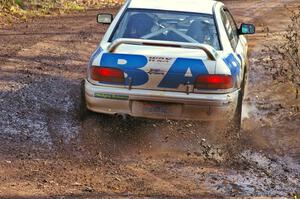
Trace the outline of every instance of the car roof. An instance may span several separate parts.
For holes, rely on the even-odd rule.
[[[128,8],[141,9],[146,9],[165,10],[174,11],[189,12],[200,13],[209,14],[213,14],[213,8],[217,1],[213,0],[130,0]]]

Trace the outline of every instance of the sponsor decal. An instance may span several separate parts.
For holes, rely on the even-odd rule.
[[[150,57],[149,58],[149,62],[164,63],[169,63],[172,59],[173,58],[161,57],[156,57],[152,56]]]
[[[158,87],[167,88],[177,88],[182,84],[186,84],[187,82],[192,83],[194,82],[196,77],[201,74],[208,74],[208,72],[203,61],[201,60],[194,59],[178,58],[175,62],[171,67],[168,72],[158,86]],[[192,75],[186,75],[188,71]]]
[[[150,62],[156,62],[167,63],[171,61],[171,58],[155,57],[149,57],[149,61],[146,56],[140,55],[119,54],[111,53],[103,53],[100,63],[100,66],[107,67],[115,68],[123,70],[125,74],[125,85],[138,86],[143,85],[147,83],[149,79],[149,75],[154,74],[160,74],[164,75],[164,71],[160,70],[156,70],[144,71],[143,68]],[[208,71],[202,59],[177,58],[173,64],[167,72],[162,80],[158,85],[158,87],[163,88],[177,88],[181,85],[194,82],[198,75],[203,74],[208,74]],[[223,60],[230,70],[231,74],[235,81],[241,70],[241,65],[238,58],[231,54],[223,59]],[[101,53],[102,49],[100,48],[92,55],[95,57],[100,53]]]
[[[127,75],[126,79],[125,80],[125,85],[138,86],[142,85],[148,82],[149,78],[148,74],[144,71],[140,68],[142,68],[147,65],[148,61],[147,57],[140,55],[117,54],[108,53],[104,53],[102,56],[101,63],[100,61],[100,66],[107,67],[115,68],[123,70]]]
[[[97,98],[111,99],[122,100],[128,100],[129,98],[129,96],[128,95],[114,94],[97,93],[96,93],[95,94],[94,96]]]
[[[104,53],[100,62],[100,66],[106,67],[117,68],[123,70],[126,74],[126,78],[125,85],[139,86],[144,84],[148,82],[149,76],[147,72],[141,69],[147,65],[148,61],[147,57],[142,55],[115,54],[109,53]],[[188,82],[192,83],[199,74],[208,74],[208,72],[203,61],[199,59],[177,58],[173,65],[172,65],[167,73],[163,79],[159,84],[158,87],[165,88],[178,88],[180,84],[185,84]],[[152,71],[153,73],[162,71]],[[186,74],[189,73],[189,75]]]
[[[152,68],[148,71],[148,75],[149,73],[150,75],[153,74],[164,75],[165,73],[163,70],[159,69],[153,69]]]

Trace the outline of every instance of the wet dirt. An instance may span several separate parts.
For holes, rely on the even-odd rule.
[[[81,14],[37,19],[29,23],[22,23],[0,28],[0,190],[0,198],[161,198],[212,198],[257,196],[288,197],[300,192],[300,127],[299,100],[295,100],[293,91],[288,84],[274,84],[259,62],[264,55],[260,52],[263,46],[268,44],[265,38],[267,34],[266,29],[273,32],[283,31],[288,23],[288,13],[284,6],[294,7],[300,5],[300,1],[263,0],[265,1],[226,1],[238,22],[256,23],[258,34],[248,37],[249,42],[251,67],[246,98],[243,107],[243,129],[240,135],[222,130],[224,125],[217,123],[207,123],[183,121],[162,121],[135,119],[124,121],[111,117],[104,117],[98,114],[93,114],[83,123],[79,121],[78,115],[80,88],[80,81],[84,76],[89,57],[105,32],[107,26],[98,25],[95,21],[96,14],[101,11],[92,10]],[[116,13],[116,9],[104,11]]]

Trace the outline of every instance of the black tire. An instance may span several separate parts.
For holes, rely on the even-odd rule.
[[[239,132],[240,132],[242,124],[242,109],[243,101],[245,93],[245,90],[247,82],[248,77],[247,68],[244,73],[244,78],[241,85],[241,91],[240,89],[238,97],[237,106],[234,115],[233,121],[232,122],[232,126]]]
[[[239,93],[238,98],[237,105],[234,115],[232,123],[233,128],[234,128],[239,131],[241,129],[242,117],[242,112],[243,96],[243,91],[242,89]]]
[[[81,121],[85,121],[87,118],[91,113],[90,109],[89,111],[86,105],[85,90],[85,80],[82,80],[81,83],[80,88],[81,92],[80,97],[80,104],[79,117]]]
[[[247,80],[248,76],[246,75],[248,74],[247,71],[245,71],[244,76],[244,78],[241,85],[241,90],[239,92],[238,98],[237,105],[232,122],[232,127],[238,131],[239,132],[240,132],[242,124],[242,109],[243,101],[245,93],[246,83],[247,85]]]

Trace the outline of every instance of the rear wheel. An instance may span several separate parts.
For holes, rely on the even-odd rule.
[[[237,106],[234,115],[233,122],[232,120],[232,124],[237,130],[239,135],[241,129],[242,119],[242,109],[243,101],[245,93],[246,86],[248,78],[248,74],[247,69],[248,68],[247,66],[244,73],[243,80],[241,86],[241,91],[240,89],[238,97]]]
[[[79,116],[81,121],[84,121],[91,113],[90,109],[89,111],[86,105],[85,90],[85,80],[82,80],[81,83],[80,90],[81,88],[80,104]]]
[[[242,89],[239,93],[238,98],[237,105],[234,115],[232,122],[233,129],[234,127],[238,132],[241,128],[242,116],[242,110],[243,96],[243,92]]]

